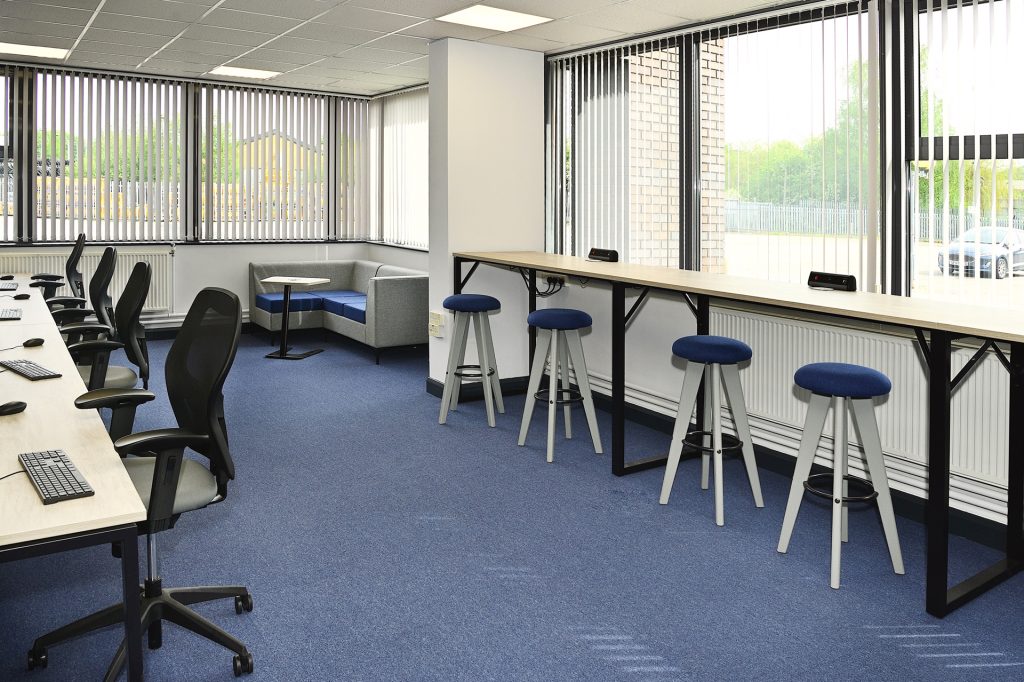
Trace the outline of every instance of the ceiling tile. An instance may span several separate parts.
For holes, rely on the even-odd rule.
[[[348,45],[358,45],[383,36],[382,32],[357,29],[338,26],[333,26],[316,22],[311,22],[300,27],[289,33],[290,36],[332,42],[336,42]]]
[[[216,56],[229,57],[237,56],[250,48],[249,46],[233,45],[228,43],[202,40],[197,40],[183,37],[176,40],[168,46],[168,50],[183,51],[193,52],[199,54]]]
[[[86,52],[123,55],[130,55],[138,58],[138,62],[149,56],[153,53],[153,49],[148,47],[133,45],[122,43],[106,43],[88,40],[82,40],[78,45],[73,55],[77,55],[81,51]]]
[[[563,43],[572,44],[592,42],[596,43],[610,40],[623,34],[622,32],[578,24],[571,19],[567,20],[563,19],[522,29],[514,33]]]
[[[636,33],[665,29],[677,26],[681,23],[680,18],[662,13],[630,6],[626,4],[619,4],[584,13],[574,17],[574,21],[583,25],[594,26],[611,30]]]
[[[216,66],[230,61],[239,55],[235,54],[227,56],[202,53],[185,50],[175,49],[172,46],[157,53],[153,57],[166,61],[178,61],[187,63],[213,65]]]
[[[273,38],[273,34],[201,25],[193,25],[188,28],[183,37],[202,40],[254,47],[260,45]]]
[[[326,76],[314,76],[286,73],[273,79],[274,84],[286,87],[292,87],[308,89],[324,89],[337,79]]]
[[[249,59],[278,64],[279,68],[271,69],[281,71],[288,70],[293,67],[309,64],[321,58],[320,56],[308,54],[291,52],[267,48],[260,48],[245,55],[244,59],[249,60]],[[233,65],[239,66],[242,64],[234,64]]]
[[[187,22],[191,23],[201,17],[208,8],[201,5],[183,3],[164,0],[107,0],[103,7],[103,12],[107,12],[135,16]]]
[[[3,30],[25,34],[29,36],[36,35],[56,37],[76,38],[82,33],[82,27],[71,25],[15,18],[4,18],[0,24]]]
[[[429,53],[429,46],[430,40],[422,38],[397,34],[393,34],[385,36],[367,44],[367,47],[389,50],[393,50],[421,55],[425,55]]]
[[[274,34],[279,34],[289,30],[299,25],[302,20],[267,15],[235,10],[217,9],[201,20],[200,25],[213,26]]]
[[[130,32],[139,32],[170,37],[176,36],[189,26],[184,22],[141,17],[105,12],[101,12],[93,22],[92,27]]]
[[[101,0],[45,0],[45,4],[51,6],[82,10],[92,12],[98,5]],[[18,3],[28,5],[39,5],[41,0],[12,0],[13,3]]]
[[[267,45],[267,48],[318,56],[331,56],[354,45],[333,41],[325,41],[294,37],[293,33],[275,39]]]
[[[475,0],[351,0],[350,5],[356,7],[366,8],[424,18],[436,18],[470,6],[476,4]]]
[[[500,33],[496,31],[446,22],[434,21],[429,21],[401,31],[402,34],[429,39],[455,38],[469,40],[477,40]]]
[[[486,0],[486,4],[498,8],[546,17],[553,19],[563,18],[623,2],[622,0]]]
[[[370,46],[357,47],[339,54],[339,57],[362,60],[381,63],[387,65],[394,65],[407,62],[422,55],[417,54],[390,50],[375,49],[374,46],[378,43],[370,43]]]
[[[546,52],[559,50],[568,47],[566,43],[552,41],[516,33],[506,33],[484,39],[480,42],[496,45],[521,49],[539,52]]]
[[[331,85],[332,89],[341,93],[357,95],[372,95],[384,89],[367,87],[366,83],[340,80]]]
[[[75,62],[101,61],[113,65],[117,65],[120,69],[129,68],[133,68],[139,64],[143,59],[135,56],[129,55],[105,53],[99,53],[76,49],[74,53]]]
[[[337,5],[341,0],[228,0],[219,8],[240,10],[296,19],[307,20]]]
[[[155,49],[161,47],[166,44],[169,40],[167,36],[152,35],[147,33],[125,31],[121,31],[91,27],[83,37],[100,42],[110,42],[117,43],[122,42],[134,45],[138,45],[152,47]]]
[[[48,22],[82,26],[86,24],[92,15],[92,10],[77,9],[40,4],[36,2],[0,2],[0,17],[36,20],[44,20]]]
[[[320,23],[336,26],[351,27],[387,33],[404,29],[424,21],[422,18],[372,10],[344,5],[332,9],[323,16],[316,20]]]

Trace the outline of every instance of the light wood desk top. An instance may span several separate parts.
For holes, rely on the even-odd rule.
[[[299,277],[283,276],[273,276],[261,280],[262,283],[275,284],[280,284],[304,286],[310,286],[329,283],[331,280],[327,278]]]
[[[535,269],[540,271],[704,295],[736,301],[741,301],[923,329],[933,329],[982,338],[1013,342],[1024,342],[1024,316],[1002,308],[975,304],[911,298],[864,292],[846,292],[812,289],[804,285],[683,270],[673,268],[619,263],[592,262],[582,258],[522,250],[518,252],[457,252],[452,255],[468,260]]]
[[[33,382],[8,371],[0,373],[0,402],[25,401],[28,407],[18,415],[0,416],[0,476],[23,470],[16,455],[23,452],[63,448],[96,492],[90,497],[44,505],[27,475],[19,474],[0,482],[0,547],[8,545],[138,522],[146,519],[146,511],[96,410],[79,410],[74,405],[74,399],[85,392],[86,388],[42,299],[40,289],[27,289],[28,278],[19,276],[20,291],[31,291],[32,299],[15,302],[24,309],[23,321],[0,323],[0,348],[18,345],[27,338],[40,337],[46,341],[42,346],[0,351],[0,359],[28,359],[62,374],[61,378]]]

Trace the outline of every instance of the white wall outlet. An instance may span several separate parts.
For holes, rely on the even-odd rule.
[[[428,319],[428,334],[430,337],[439,338],[443,337],[443,331],[445,320],[445,313],[437,311],[430,311]]]

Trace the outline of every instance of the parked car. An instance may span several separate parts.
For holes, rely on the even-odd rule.
[[[964,275],[971,276],[978,274],[983,277],[991,277],[994,271],[996,279],[1003,279],[1010,276],[1014,271],[1024,269],[1024,230],[1002,227],[982,227],[968,230],[946,248],[938,252],[938,267],[940,272],[956,276],[962,267]]]

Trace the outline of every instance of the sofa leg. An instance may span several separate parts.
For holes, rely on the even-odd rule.
[[[380,365],[380,361],[381,353],[380,349],[375,349],[375,364],[379,366]]]

